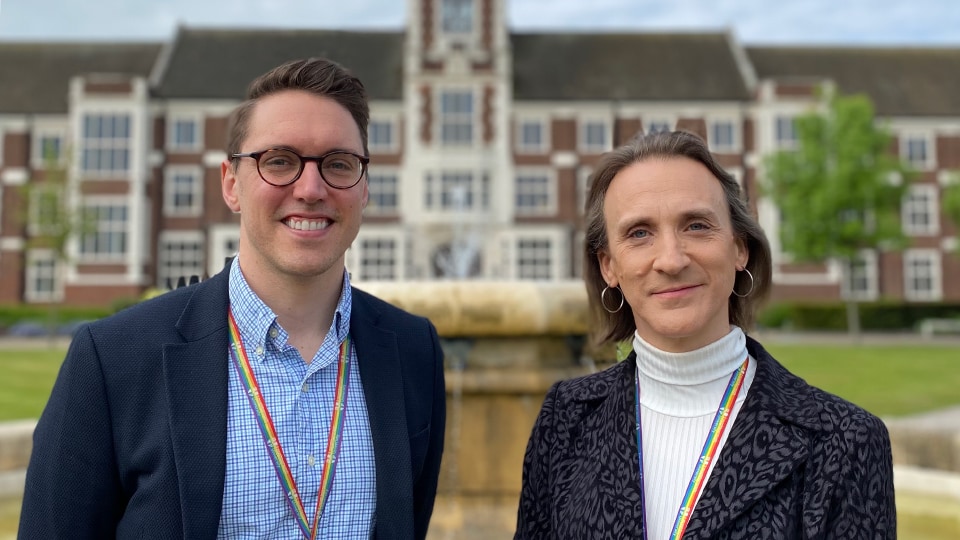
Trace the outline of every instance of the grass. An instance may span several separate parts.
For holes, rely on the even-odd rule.
[[[0,380],[0,421],[37,418],[45,406],[66,351],[58,347],[40,347],[27,350],[0,350],[0,371],[4,374]]]
[[[766,346],[770,353],[794,373],[806,379],[808,383],[840,396],[881,417],[909,415],[960,404],[960,346],[898,346],[804,345],[774,345]]]

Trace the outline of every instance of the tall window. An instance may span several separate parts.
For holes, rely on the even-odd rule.
[[[58,164],[62,162],[64,149],[65,139],[64,134],[58,131],[43,130],[36,133],[33,140],[33,162],[35,167],[40,168],[44,168],[49,164],[54,163]]]
[[[131,120],[129,114],[86,114],[83,120],[83,128],[81,144],[81,170],[87,176],[102,176],[106,177],[123,176],[129,172],[129,163],[131,128]]]
[[[53,302],[62,300],[62,287],[58,277],[57,258],[52,250],[29,250],[27,258],[25,300],[29,302]]]
[[[54,234],[63,216],[61,205],[61,194],[55,190],[39,188],[30,192],[30,199],[28,203],[29,226],[31,234]]]
[[[911,167],[915,169],[926,169],[930,168],[933,162],[931,152],[931,142],[930,137],[922,134],[905,134],[901,136],[901,158]]]
[[[368,174],[369,201],[365,212],[371,214],[396,214],[398,210],[399,184],[396,173],[384,173]]]
[[[363,238],[360,242],[360,266],[359,271],[361,280],[393,280],[398,279],[398,258],[397,241],[392,238]]]
[[[472,33],[474,24],[474,9],[472,0],[441,0],[441,16],[443,32],[450,34],[468,34]]]
[[[469,91],[443,91],[440,96],[441,100],[440,108],[441,140],[444,145],[468,145],[473,143],[474,119],[474,106],[473,93]]]
[[[515,210],[518,215],[542,215],[551,213],[553,209],[552,185],[549,173],[545,171],[524,171],[520,170],[516,178],[515,193]]]
[[[521,238],[517,240],[517,268],[517,278],[525,280],[548,280],[552,278],[552,248],[550,239]]]
[[[394,134],[394,127],[392,122],[388,120],[371,120],[369,127],[369,147],[372,152],[391,152],[397,149]]]
[[[775,123],[775,143],[778,149],[791,149],[796,147],[798,142],[795,124],[795,118],[791,116],[776,116]]]
[[[202,191],[201,170],[196,167],[169,167],[166,172],[166,178],[164,205],[165,214],[171,216],[192,216],[199,215],[202,210]]]
[[[111,259],[122,258],[127,252],[127,243],[128,210],[126,204],[99,204],[95,203],[84,205],[85,222],[89,224],[90,231],[83,235],[80,241],[80,256],[85,259]]]
[[[937,234],[939,230],[937,191],[937,187],[932,185],[912,185],[903,202],[901,214],[903,223],[903,229],[906,234],[915,235],[930,235]]]
[[[664,132],[668,132],[672,130],[672,122],[664,119],[653,119],[647,122],[647,128],[646,133],[651,134]]]
[[[486,173],[480,174],[479,179],[473,171],[444,171],[438,176],[429,172],[425,177],[425,208],[433,210],[456,211],[469,211],[479,209],[487,210],[490,205],[490,178]]]
[[[709,145],[711,150],[719,152],[728,152],[736,149],[736,133],[734,121],[729,120],[716,120],[711,123]]]
[[[202,277],[204,273],[204,247],[201,233],[186,232],[184,233],[166,233],[161,236],[159,247],[157,277],[158,285],[161,289],[168,288],[176,288],[179,278],[183,277],[188,283],[192,276]]]
[[[608,147],[608,127],[606,122],[593,120],[589,120],[581,124],[580,145],[581,150],[585,152],[596,153],[606,151]]]
[[[175,150],[195,150],[200,148],[199,131],[199,121],[195,118],[186,118],[182,117],[173,119],[170,126],[169,147]]]
[[[544,121],[527,119],[517,123],[516,143],[518,151],[524,153],[542,153],[547,150],[546,135],[546,126]]]
[[[936,250],[919,250],[907,250],[904,255],[904,285],[905,295],[908,300],[925,301],[936,301],[942,299],[941,266],[940,253]]]
[[[871,251],[864,251],[844,268],[844,278],[841,288],[843,299],[872,300],[877,297],[877,267],[876,254]]]

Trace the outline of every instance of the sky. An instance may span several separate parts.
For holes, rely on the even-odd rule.
[[[786,44],[960,46],[960,4],[955,0],[724,0],[506,0],[510,28],[517,31],[663,31],[732,30],[740,41],[751,44]],[[194,27],[369,29],[401,29],[406,18],[406,2],[399,0],[0,0],[0,41],[53,40],[161,41],[171,38],[178,24]]]

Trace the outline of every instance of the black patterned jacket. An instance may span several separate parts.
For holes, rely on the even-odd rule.
[[[758,361],[756,376],[689,523],[683,539],[896,539],[896,527],[891,450],[887,429],[879,419],[852,404],[809,385],[786,370],[755,341],[747,337],[748,352]],[[603,372],[555,384],[548,393],[534,428],[525,454],[516,539],[642,539],[643,514],[640,499],[634,396],[635,354],[628,359]]]

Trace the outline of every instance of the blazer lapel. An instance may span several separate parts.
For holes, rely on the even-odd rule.
[[[738,415],[684,534],[684,539],[711,538],[740,516],[807,460],[809,429],[816,429],[816,404],[802,398],[802,393],[795,392],[799,386],[786,378],[790,375],[753,340],[748,337],[748,350],[758,362],[756,374],[746,401]]]
[[[377,517],[376,538],[381,539],[407,538],[413,529],[413,504],[411,494],[413,490],[408,430],[403,389],[403,380],[396,333],[379,326],[379,313],[354,288],[350,327],[356,348],[364,396],[366,401],[374,448],[376,472],[376,513]]]
[[[185,342],[166,344],[163,349],[163,373],[169,409],[169,419],[174,457],[179,486],[184,538],[212,538],[216,536],[221,512],[224,485],[227,418],[228,335],[226,322],[228,305],[228,271],[224,271],[196,286],[176,325]]]

